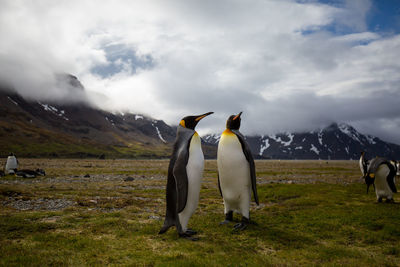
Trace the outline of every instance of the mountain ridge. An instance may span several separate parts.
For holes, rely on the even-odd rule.
[[[379,156],[386,157],[390,159],[396,159],[400,158],[400,146],[396,144],[386,142],[377,137],[366,134],[362,134],[349,124],[343,123],[333,123],[324,128],[307,132],[288,132],[269,135],[264,135],[246,136],[246,139],[252,151],[255,158],[262,159],[332,159],[339,160],[358,159],[361,151],[365,151],[369,156]],[[216,134],[209,134],[203,138],[208,143],[212,145],[217,145],[220,135]]]
[[[57,78],[68,93],[76,93],[82,97],[81,101],[62,103],[56,101],[27,99],[9,87],[0,86],[0,156],[4,157],[13,152],[20,156],[33,157],[92,157],[133,158],[166,158],[170,156],[176,135],[176,126],[167,125],[164,121],[147,117],[141,114],[114,112],[109,112],[92,105],[85,96],[85,89],[77,77],[69,74],[58,74]],[[371,156],[381,156],[393,159],[400,158],[400,146],[383,141],[377,137],[362,134],[350,125],[343,123],[333,123],[325,128],[307,132],[297,133],[280,133],[273,135],[261,135],[245,136],[255,158],[260,159],[359,159],[360,151],[364,151]],[[216,158],[219,134],[208,134],[203,137],[203,150],[206,158]]]

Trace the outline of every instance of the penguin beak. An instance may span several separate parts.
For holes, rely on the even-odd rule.
[[[232,119],[235,120],[238,118],[240,118],[241,114],[243,113],[241,112]]]
[[[205,117],[214,113],[215,112],[210,112],[203,114],[196,117],[195,121],[197,121],[197,122],[204,118]]]

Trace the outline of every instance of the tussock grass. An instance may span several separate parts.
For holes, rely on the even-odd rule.
[[[251,225],[243,232],[234,232],[231,225],[219,226],[224,217],[222,200],[217,189],[216,161],[207,161],[199,206],[188,226],[199,231],[200,241],[194,242],[178,238],[175,228],[162,235],[157,234],[161,226],[165,210],[165,188],[168,160],[42,160],[20,159],[25,168],[39,166],[45,169],[49,175],[45,178],[29,179],[7,177],[0,179],[0,265],[6,266],[85,265],[190,266],[297,266],[301,265],[400,266],[400,213],[398,204],[376,204],[373,193],[367,194],[360,178],[357,161],[256,161],[260,206],[252,205],[251,217],[258,225]],[[43,199],[66,199],[75,204],[61,210],[38,209],[19,210],[11,205],[12,201],[43,201]],[[123,181],[127,176],[134,177],[134,181]],[[84,174],[90,174],[90,178],[84,178]]]

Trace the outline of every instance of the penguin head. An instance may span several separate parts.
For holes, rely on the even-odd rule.
[[[241,118],[240,117],[242,113],[241,111],[239,114],[235,115],[231,115],[228,119],[226,124],[226,128],[232,130],[239,130],[241,122]]]
[[[179,124],[183,127],[186,128],[194,130],[199,121],[205,117],[214,113],[215,112],[209,112],[201,115],[191,116],[187,116],[182,119]]]

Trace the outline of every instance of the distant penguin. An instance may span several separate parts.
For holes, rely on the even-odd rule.
[[[218,146],[217,156],[218,174],[218,183],[221,195],[223,197],[224,205],[225,220],[220,224],[225,224],[233,221],[233,212],[237,212],[241,214],[242,218],[241,222],[235,225],[234,228],[240,230],[244,230],[250,222],[250,213],[251,191],[253,191],[254,199],[257,205],[259,204],[256,185],[255,164],[250,150],[243,136],[239,131],[242,111],[239,114],[230,116],[227,121],[226,129],[222,134]]]
[[[22,169],[24,170],[20,170],[16,171],[15,176],[25,178],[35,178],[37,176],[45,176],[45,171],[42,169],[31,170],[27,169]]]
[[[8,174],[14,174],[18,168],[18,161],[14,154],[12,153],[8,156],[5,168],[5,173]]]
[[[390,161],[391,163],[394,167],[396,172],[396,176],[400,176],[400,168],[399,170],[400,166],[400,162],[395,160],[392,160]]]
[[[392,163],[384,158],[376,157],[369,162],[367,170],[364,175],[364,178],[367,184],[367,194],[368,192],[368,187],[373,183],[378,203],[379,202],[382,202],[382,199],[385,198],[387,202],[394,202],[393,197],[393,193],[396,193],[397,191],[395,184],[395,180],[396,170]]]
[[[375,189],[374,181],[375,180],[366,175],[368,168],[369,162],[366,158],[365,156],[365,152],[363,151],[362,150],[361,155],[359,160],[359,164],[360,170],[362,174],[362,179],[364,179],[366,184],[367,184],[367,192],[368,194],[370,185],[374,185],[373,186]]]
[[[362,150],[361,155],[359,161],[359,165],[361,172],[364,178],[366,171],[367,173],[368,163],[368,162],[365,157],[365,152],[363,151]]]
[[[197,208],[204,166],[204,157],[201,146],[201,140],[195,129],[199,121],[214,112],[209,112],[201,115],[184,117],[180,122],[177,129],[177,136],[173,148],[172,156],[169,163],[167,184],[166,189],[166,214],[164,223],[159,234],[165,233],[171,226],[175,226],[180,237],[182,237],[193,240],[197,240],[198,238],[193,237],[197,232],[186,227],[189,220]]]
[[[400,176],[400,161],[397,161],[396,164],[396,170],[397,168],[396,176]]]

